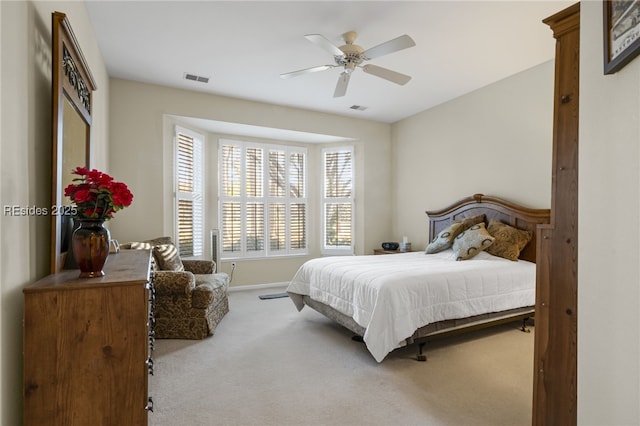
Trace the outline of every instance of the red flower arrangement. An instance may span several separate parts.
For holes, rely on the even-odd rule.
[[[76,207],[73,216],[79,219],[110,220],[117,211],[129,206],[133,200],[133,196],[126,184],[114,181],[112,177],[95,169],[89,170],[85,167],[78,167],[71,172],[79,177],[72,180],[79,183],[70,184],[65,188],[64,195],[68,197],[75,203]]]

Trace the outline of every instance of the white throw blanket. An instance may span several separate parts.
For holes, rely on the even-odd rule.
[[[427,255],[421,252],[386,255],[324,257],[311,260],[302,265],[286,290],[299,311],[303,308],[302,295],[310,296],[314,300],[321,302],[354,319],[356,323],[367,329],[363,337],[368,349],[377,361],[381,362],[388,353],[398,347],[420,327],[438,321],[461,318],[535,305],[535,280],[536,264],[521,260],[516,262],[504,259],[482,252],[470,260],[456,261],[451,249],[439,253]]]

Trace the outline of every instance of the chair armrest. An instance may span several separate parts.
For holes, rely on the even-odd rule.
[[[154,276],[153,284],[157,294],[160,295],[169,295],[173,294],[184,295],[189,295],[195,287],[195,279],[194,274],[188,271],[157,271]]]
[[[182,260],[185,270],[189,271],[195,274],[211,274],[215,273],[216,265],[215,261],[211,260]]]

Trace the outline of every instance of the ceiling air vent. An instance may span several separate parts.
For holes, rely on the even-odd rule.
[[[367,107],[358,105],[353,105],[349,108],[351,109],[361,111],[363,111],[367,109]]]
[[[188,73],[184,73],[184,77],[186,80],[190,80],[204,83],[208,83],[209,81],[209,77],[198,76],[198,75]]]

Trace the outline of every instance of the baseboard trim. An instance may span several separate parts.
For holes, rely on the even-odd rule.
[[[232,286],[228,288],[228,292],[245,291],[261,289],[280,288],[286,288],[290,282],[275,282],[277,283],[258,284],[250,285],[246,285]]]

